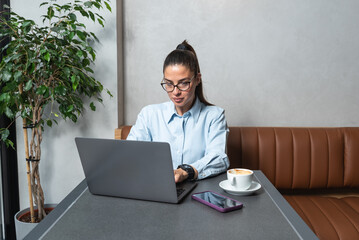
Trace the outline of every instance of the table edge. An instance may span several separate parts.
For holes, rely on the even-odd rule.
[[[273,185],[263,173],[262,171],[258,170],[254,170],[255,175],[260,182],[265,186],[264,189],[268,194],[282,214],[287,220],[297,234],[301,239],[314,239],[318,240],[318,237],[314,233],[304,221],[291,206],[285,199],[282,195]]]
[[[37,225],[29,234],[25,236],[24,240],[39,239],[41,239],[61,218],[82,195],[87,189],[88,187],[86,181],[86,179],[85,179],[77,185],[56,207],[48,216],[46,216],[44,220],[37,224]]]

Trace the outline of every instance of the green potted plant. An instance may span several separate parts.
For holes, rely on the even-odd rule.
[[[69,119],[76,123],[79,116],[83,113],[87,99],[94,99],[88,104],[92,111],[96,110],[94,101],[102,102],[101,93],[104,89],[101,83],[94,78],[92,67],[96,58],[96,53],[93,47],[93,43],[98,40],[95,34],[87,30],[83,20],[89,20],[104,27],[104,18],[99,14],[102,9],[112,10],[108,0],[81,1],[77,0],[66,3],[54,0],[39,4],[47,11],[42,16],[43,22],[38,24],[11,11],[1,13],[0,22],[0,39],[7,38],[11,41],[0,50],[2,57],[0,64],[0,114],[4,114],[14,122],[21,117],[23,122],[23,126],[29,195],[31,222],[41,221],[46,215],[44,208],[44,195],[41,185],[39,167],[41,156],[41,143],[43,139],[43,132],[46,127],[51,127],[60,119]],[[8,127],[0,129],[1,139],[8,146],[13,146],[12,142],[8,139],[9,133]],[[37,214],[33,211],[36,204]],[[110,91],[106,90],[111,97]]]

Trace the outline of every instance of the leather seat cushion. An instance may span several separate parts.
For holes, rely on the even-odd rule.
[[[320,239],[339,239],[343,240],[348,239],[359,239],[359,197],[355,196],[339,198],[331,197],[307,195],[283,195],[286,199],[307,224]]]

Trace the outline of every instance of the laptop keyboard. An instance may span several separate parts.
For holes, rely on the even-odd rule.
[[[183,188],[179,188],[175,189],[177,190],[177,197],[178,197],[186,190]]]

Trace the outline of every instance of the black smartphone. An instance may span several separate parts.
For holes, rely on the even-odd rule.
[[[243,203],[240,202],[231,198],[225,196],[212,191],[206,191],[204,192],[194,193],[191,198],[200,202],[221,212],[227,212],[239,209],[243,207]]]

